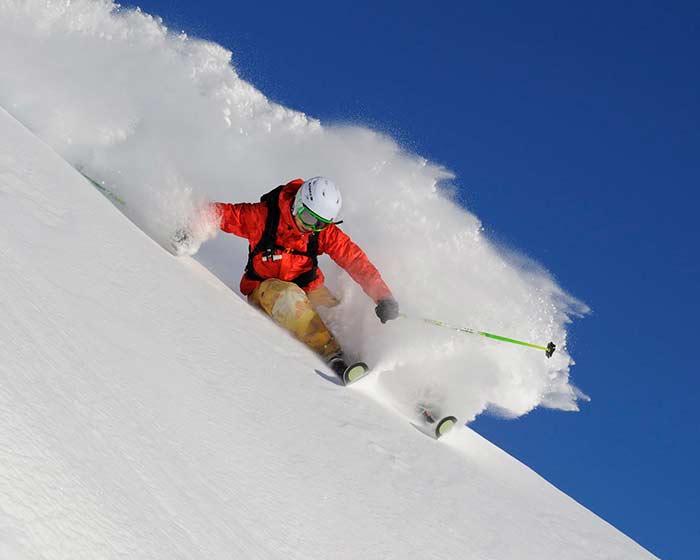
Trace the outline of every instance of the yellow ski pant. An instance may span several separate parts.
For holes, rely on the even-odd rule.
[[[279,325],[284,328],[322,357],[327,359],[340,352],[340,346],[317,312],[315,306],[331,307],[340,303],[325,286],[307,293],[296,284],[276,279],[266,279],[248,297],[248,302],[260,308]]]

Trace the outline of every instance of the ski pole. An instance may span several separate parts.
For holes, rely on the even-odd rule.
[[[400,313],[399,316],[406,319],[410,319],[424,322],[433,325],[461,332],[471,334],[478,335],[501,341],[520,345],[544,351],[547,358],[551,357],[555,351],[556,347],[553,342],[549,342],[546,347],[525,342],[519,340],[513,339],[490,333],[485,332],[470,328],[453,326],[441,321],[425,318],[415,317]]]
[[[76,170],[107,198],[112,201],[122,206],[126,206],[126,202],[121,198],[109,189],[91,177],[84,173],[81,167],[76,167]]]

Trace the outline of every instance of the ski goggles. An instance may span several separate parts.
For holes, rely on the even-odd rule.
[[[303,204],[297,212],[297,216],[303,225],[315,232],[319,232],[323,230],[333,223],[333,220],[328,220],[315,213]]]

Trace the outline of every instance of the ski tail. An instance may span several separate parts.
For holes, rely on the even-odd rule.
[[[430,404],[420,403],[416,405],[416,410],[420,417],[423,428],[421,430],[438,439],[450,431],[453,427],[457,425],[458,421],[457,417],[451,415],[443,416],[435,406]]]
[[[367,364],[363,362],[355,362],[347,367],[343,373],[343,381],[345,385],[349,385],[361,379],[366,376],[370,372],[369,368]]]
[[[446,416],[438,421],[435,430],[435,437],[439,439],[441,437],[450,431],[456,426],[458,421],[455,416]]]

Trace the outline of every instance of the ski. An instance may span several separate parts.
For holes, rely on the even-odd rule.
[[[421,427],[414,424],[417,428],[438,439],[447,433],[457,424],[458,420],[454,415],[441,416],[432,406],[418,403],[417,407],[423,426]]]
[[[435,430],[435,437],[439,439],[441,437],[448,432],[456,425],[458,421],[455,416],[448,416],[441,418],[437,423]]]
[[[416,410],[419,420],[415,421],[409,419],[410,423],[417,429],[427,435],[435,439],[439,439],[450,431],[459,423],[457,417],[450,415],[443,416],[435,405],[419,403],[416,407]],[[364,362],[358,361],[344,367],[344,369],[338,368],[332,368],[346,387],[351,385],[367,376],[371,371],[368,365]]]
[[[342,375],[343,384],[347,386],[352,384],[368,375],[370,371],[369,367],[366,363],[362,362],[356,362],[347,366]]]

